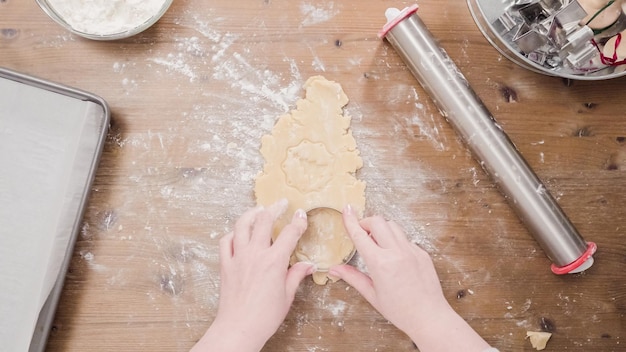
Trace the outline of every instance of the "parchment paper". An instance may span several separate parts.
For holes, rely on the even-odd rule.
[[[89,171],[92,167],[99,126],[91,116],[102,113],[102,108],[97,104],[5,79],[1,79],[0,85],[0,351],[28,351],[41,309],[58,278],[70,244],[70,239],[80,217],[80,207],[89,179]]]

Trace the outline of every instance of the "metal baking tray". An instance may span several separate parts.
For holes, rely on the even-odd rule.
[[[83,214],[103,148],[110,121],[110,109],[103,99],[90,93],[0,67],[0,328],[0,344],[6,351],[43,352],[45,348],[73,250],[81,225]]]

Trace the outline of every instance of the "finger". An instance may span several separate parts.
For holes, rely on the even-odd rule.
[[[363,229],[370,233],[370,234],[379,245],[384,248],[391,248],[397,245],[398,242],[389,223],[383,218],[379,216],[372,216],[374,217],[367,218],[360,221],[360,224]]]
[[[315,270],[315,265],[310,263],[303,262],[299,262],[291,266],[291,267],[288,271],[286,281],[286,293],[288,298],[293,301],[298,287],[302,281],[305,277],[312,274]]]
[[[288,202],[285,198],[264,209],[262,212],[258,213],[254,222],[250,241],[256,244],[266,248],[271,245],[271,240],[275,222],[279,218],[283,215],[287,208]]]
[[[222,237],[219,242],[219,251],[220,263],[224,264],[230,261],[233,255],[233,235],[232,231]]]
[[[394,221],[388,221],[388,224],[392,232],[392,234],[400,244],[412,243],[409,240],[409,239],[403,228]]]
[[[255,221],[257,214],[263,210],[263,207],[259,206],[246,211],[237,221],[234,227],[233,247],[234,252],[248,244],[250,240],[251,233],[252,227]]]
[[[372,279],[368,276],[349,264],[344,264],[331,267],[329,271],[329,275],[337,277],[343,280],[358,291],[370,304],[376,308],[377,304],[376,296]]]
[[[361,254],[366,262],[367,264],[367,259],[373,257],[378,246],[374,242],[367,232],[362,228],[351,206],[347,205],[343,211],[343,217],[344,225],[355,247]]]
[[[256,217],[252,226],[251,234],[250,239],[250,243],[266,248],[271,245],[271,237],[274,226],[275,218],[273,213],[267,209],[257,213]]]
[[[430,258],[430,254],[425,250],[418,244],[410,239],[401,227],[394,221],[388,221],[389,224],[394,234],[398,240],[402,244],[407,245],[416,253],[417,253],[420,258],[425,257]]]
[[[280,252],[289,256],[295,249],[298,241],[307,228],[307,216],[305,211],[299,208],[294,214],[291,222],[283,228],[274,243],[273,248]]]
[[[288,204],[288,200],[286,199],[281,199],[267,208],[273,216],[275,221],[279,218],[284,214],[287,209]]]

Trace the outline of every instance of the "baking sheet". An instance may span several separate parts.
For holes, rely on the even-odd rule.
[[[106,102],[94,95],[0,68],[0,284],[0,345],[3,351],[43,351],[76,237],[97,163],[101,154],[110,114]]]

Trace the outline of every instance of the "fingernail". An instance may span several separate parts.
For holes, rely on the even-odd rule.
[[[305,219],[307,219],[307,215],[305,211],[301,209],[297,209],[299,210],[296,210],[295,214],[294,214],[296,218]]]
[[[349,204],[347,204],[344,208],[343,213],[347,215],[352,215],[353,211],[352,206]]]
[[[317,270],[317,266],[315,264],[311,264],[307,271],[307,275],[310,275],[316,272]]]

